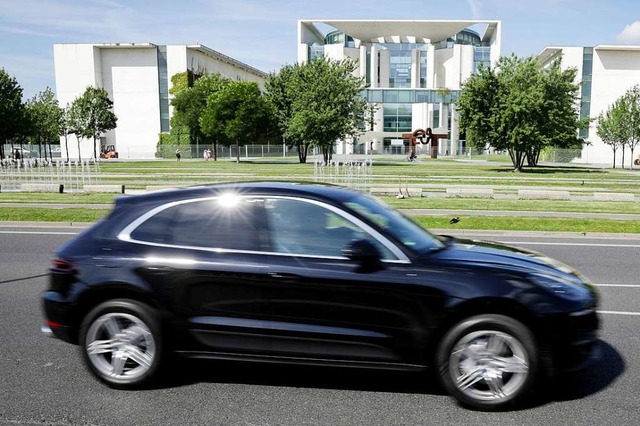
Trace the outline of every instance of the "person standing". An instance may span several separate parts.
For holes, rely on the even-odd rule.
[[[175,156],[176,154],[176,160],[179,161],[181,160],[181,153],[179,149],[176,149]]]

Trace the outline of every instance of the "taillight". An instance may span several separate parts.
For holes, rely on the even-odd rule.
[[[73,270],[73,264],[69,261],[65,259],[61,258],[54,258],[52,261],[51,271],[54,272],[72,272]]]
[[[67,294],[72,284],[76,279],[76,271],[74,265],[70,260],[61,257],[52,258],[52,264],[50,268],[49,281],[50,283],[49,290],[57,292],[63,295]]]

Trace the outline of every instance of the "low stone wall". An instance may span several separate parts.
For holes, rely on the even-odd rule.
[[[91,185],[83,185],[83,192],[108,193],[119,193],[123,194],[125,191],[125,186],[123,185],[112,184],[102,185],[93,184]]]
[[[569,191],[533,190],[518,190],[518,199],[526,199],[537,200],[541,199],[562,200],[570,200],[570,195]]]
[[[460,188],[447,188],[446,193],[448,197],[473,198],[494,198],[494,190],[491,188],[466,188],[462,187]]]
[[[631,193],[594,193],[593,197],[595,201],[618,201],[631,202],[635,201],[635,196]]]

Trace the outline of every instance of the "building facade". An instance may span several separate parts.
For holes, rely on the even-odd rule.
[[[588,128],[580,129],[580,136],[590,143],[584,146],[580,157],[573,160],[577,162],[609,164],[613,164],[613,151],[609,146],[603,143],[596,133],[598,125],[597,117],[606,110],[629,89],[636,85],[640,84],[640,46],[604,45],[600,45],[593,47],[570,47],[548,46],[536,57],[543,65],[548,66],[556,60],[561,58],[561,68],[566,69],[571,67],[577,69],[576,82],[580,84],[580,118],[592,118]],[[629,149],[625,153],[625,166],[629,166],[631,158]],[[622,153],[618,151],[616,164],[620,164]]]
[[[364,95],[375,110],[374,125],[355,140],[338,142],[337,153],[406,153],[408,142],[402,135],[421,129],[431,128],[435,134],[447,135],[439,141],[438,151],[439,155],[455,155],[465,147],[459,137],[454,101],[458,95],[462,84],[480,65],[493,66],[500,57],[501,35],[501,21],[372,20],[299,20],[298,25],[298,62],[304,62],[318,56],[325,56],[335,60],[350,58],[358,64],[356,74],[364,78],[367,85]],[[430,147],[424,146],[422,152],[429,152]]]
[[[190,70],[200,73],[219,73],[234,80],[255,81],[262,87],[268,74],[202,45],[157,45],[149,43],[117,43],[113,44],[54,44],[54,61],[57,98],[61,106],[65,106],[81,95],[88,86],[102,87],[106,90],[114,104],[114,111],[118,118],[116,129],[108,132],[102,137],[97,150],[109,145],[114,145],[121,158],[154,158],[160,132],[169,132],[172,109],[169,92],[172,75]],[[80,154],[84,159],[93,156],[92,140],[81,140]],[[68,144],[70,158],[78,158],[78,145],[72,136]],[[66,151],[61,155],[66,158]]]

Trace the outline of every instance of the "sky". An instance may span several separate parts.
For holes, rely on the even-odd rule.
[[[266,72],[277,71],[282,65],[296,62],[297,19],[387,19],[446,20],[489,19],[502,21],[502,55],[530,56],[540,52],[548,45],[573,46],[593,46],[601,44],[640,44],[640,1],[633,0],[383,0],[181,0],[0,0],[0,67],[16,79],[24,90],[24,98],[28,99],[48,86],[55,90],[53,43],[117,43],[148,42],[156,44],[201,44]]]

